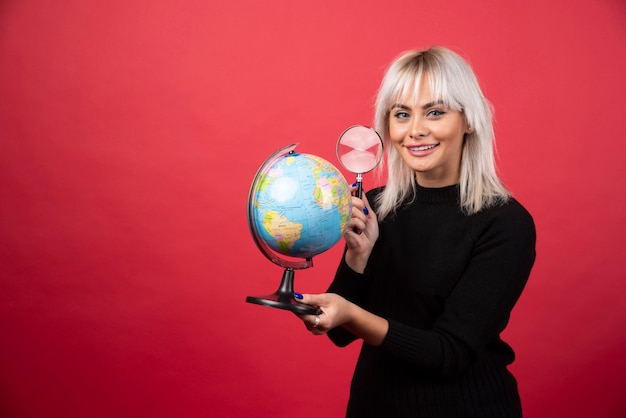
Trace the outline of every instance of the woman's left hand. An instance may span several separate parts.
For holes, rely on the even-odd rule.
[[[321,335],[325,334],[330,330],[338,326],[343,327],[372,346],[379,346],[383,341],[389,329],[389,324],[387,320],[361,308],[353,303],[338,295],[333,293],[325,293],[323,294],[312,294],[296,295],[297,300],[306,304],[319,307],[322,312],[318,315],[298,315],[303,321],[307,329],[315,335]]]
[[[307,329],[316,335],[322,335],[326,333],[331,329],[340,326],[349,321],[349,312],[351,303],[344,298],[334,293],[325,293],[323,294],[310,294],[296,295],[296,300],[305,304],[318,307],[322,312],[318,315],[298,315],[303,321]]]

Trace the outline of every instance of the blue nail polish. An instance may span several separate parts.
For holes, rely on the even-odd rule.
[[[359,183],[354,183],[353,182],[352,187],[356,187],[358,184]]]
[[[364,206],[363,213],[366,215],[370,214],[369,213],[369,212],[366,206],[365,208]]]
[[[303,299],[303,295],[298,293],[293,292],[295,293],[293,294],[294,298],[302,300]]]

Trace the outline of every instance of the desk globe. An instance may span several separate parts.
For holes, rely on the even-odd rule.
[[[284,269],[281,283],[277,291],[270,295],[246,297],[246,302],[287,310],[301,314],[318,314],[320,309],[296,301],[293,296],[294,270],[313,267],[313,257],[326,251],[336,244],[342,236],[344,228],[349,219],[351,210],[351,196],[349,187],[340,171],[329,162],[315,155],[299,153],[294,150],[298,144],[293,144],[280,149],[267,158],[257,172],[251,185],[248,203],[248,223],[253,239],[262,253],[270,260]]]

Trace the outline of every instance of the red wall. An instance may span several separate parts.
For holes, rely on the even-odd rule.
[[[626,373],[625,199],[626,6],[622,0],[378,2],[366,0],[301,2],[287,1],[140,1],[33,0],[0,2],[0,416],[10,418],[149,417],[341,417],[358,348],[336,349],[327,339],[312,337],[292,314],[245,303],[245,296],[272,292],[278,285],[282,270],[262,257],[251,239],[246,222],[246,199],[252,178],[265,157],[284,145],[299,141],[299,151],[320,155],[335,163],[334,144],[339,132],[353,123],[371,123],[373,97],[386,64],[402,50],[439,44],[451,47],[470,59],[496,111],[501,173],[508,185],[535,216],[538,230],[538,260],[506,335],[519,354],[515,365],[527,417],[622,417],[626,411],[623,377]],[[296,289],[305,293],[324,290],[339,259],[339,246],[315,259],[316,267],[296,273]]]

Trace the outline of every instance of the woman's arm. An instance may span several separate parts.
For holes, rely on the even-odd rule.
[[[412,366],[441,378],[445,378],[463,373],[471,362],[491,344],[499,341],[499,335],[507,325],[512,310],[524,288],[535,260],[535,228],[531,217],[518,203],[511,203],[496,209],[484,219],[476,233],[472,256],[455,287],[447,297],[441,314],[428,329],[418,329],[396,321],[390,321],[388,334],[379,349]]]

